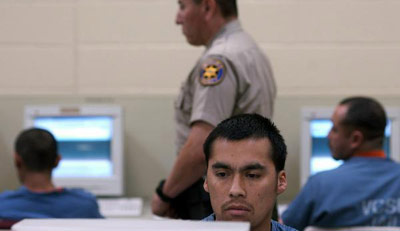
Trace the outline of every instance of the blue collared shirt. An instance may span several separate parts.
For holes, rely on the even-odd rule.
[[[388,159],[368,157],[354,157],[344,162],[340,167],[333,170],[318,173],[310,177],[308,181],[299,194],[292,202],[287,209],[282,215],[283,222],[286,224],[301,230],[308,226],[328,227],[333,228],[355,226],[400,226],[400,165]]]

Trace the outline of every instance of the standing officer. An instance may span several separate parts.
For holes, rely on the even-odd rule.
[[[238,14],[236,0],[178,0],[179,8],[176,19],[176,23],[182,26],[182,30],[189,44],[196,46],[206,46],[204,52],[182,86],[180,94],[175,103],[177,136],[176,141],[178,156],[173,168],[167,179],[160,182],[152,201],[152,210],[154,214],[161,216],[176,216],[186,219],[201,219],[210,213],[211,209],[208,196],[204,191],[202,178],[205,173],[206,167],[202,146],[206,138],[213,128],[221,121],[231,116],[246,113],[258,113],[268,118],[272,117],[274,100],[276,95],[276,89],[271,68],[268,60],[252,38],[243,30],[238,19]]]

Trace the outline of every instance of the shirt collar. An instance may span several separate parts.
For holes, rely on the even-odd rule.
[[[383,150],[372,150],[374,151],[361,152],[354,154],[353,157],[369,157],[382,158],[386,158],[386,156]]]
[[[238,19],[234,19],[223,26],[219,31],[209,43],[207,46],[207,49],[211,47],[214,41],[218,38],[227,33],[230,33],[239,30],[241,30],[241,24],[239,20]]]
[[[64,191],[64,188],[62,187],[55,187],[53,190],[33,191],[29,189],[24,185],[23,184],[20,188],[21,190],[30,192],[32,193],[41,194],[56,193],[60,193]]]

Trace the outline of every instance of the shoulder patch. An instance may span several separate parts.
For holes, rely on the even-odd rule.
[[[223,81],[225,74],[226,70],[224,65],[222,61],[216,58],[207,58],[203,63],[201,67],[199,82],[204,86],[210,86],[217,85]]]

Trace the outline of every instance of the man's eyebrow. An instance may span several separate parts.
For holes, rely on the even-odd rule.
[[[212,167],[214,169],[220,169],[218,168],[227,169],[231,169],[231,167],[227,164],[221,162],[217,162],[213,164]]]
[[[258,163],[251,163],[253,164],[249,164],[240,168],[240,171],[253,170],[262,170],[266,169],[266,167]]]
[[[246,165],[240,168],[239,171],[256,170],[262,170],[266,169],[266,167],[258,163],[252,163],[247,165]],[[214,169],[231,169],[233,168],[229,165],[225,163],[221,162],[217,162],[210,166]]]

